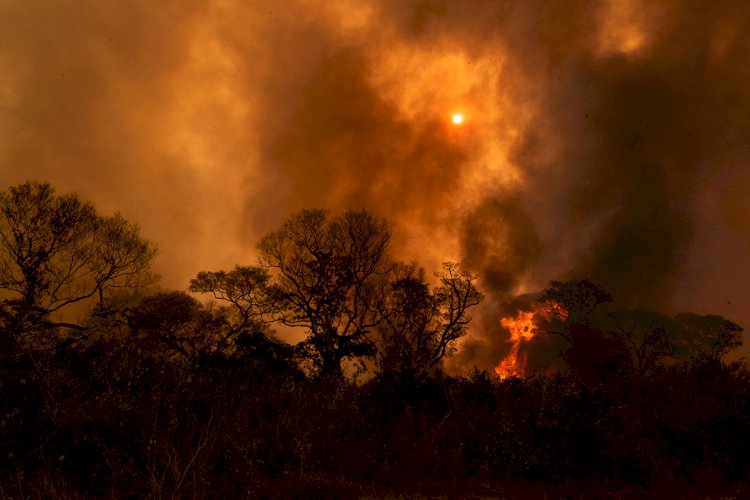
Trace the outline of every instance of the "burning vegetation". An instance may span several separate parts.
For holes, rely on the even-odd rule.
[[[555,1],[543,0],[287,0],[280,9],[259,8],[263,2],[218,0],[149,2],[0,2],[0,262],[0,497],[251,498],[547,496],[548,491],[513,491],[513,484],[574,485],[548,496],[586,496],[579,483],[602,485],[592,496],[746,496],[734,488],[722,495],[692,485],[750,479],[750,372],[745,361],[730,362],[743,337],[737,321],[750,324],[750,196],[750,11],[747,0]],[[36,182],[9,188],[27,178],[43,179],[128,215],[102,215],[76,196],[56,196],[50,185]],[[691,490],[641,493],[664,481],[691,482]]]
[[[431,282],[419,266],[393,261],[389,254],[390,225],[365,210],[333,216],[322,210],[303,210],[260,241],[261,262],[227,271],[202,271],[190,283],[190,292],[214,297],[206,304],[184,292],[154,289],[149,265],[156,249],[122,218],[105,218],[75,195],[57,196],[50,185],[28,182],[0,194],[0,342],[0,445],[0,492],[43,497],[114,496],[326,497],[344,492],[349,496],[384,496],[405,491],[457,495],[491,495],[522,478],[550,485],[588,479],[611,493],[612,483],[644,489],[662,481],[715,478],[747,481],[750,467],[746,444],[750,441],[750,371],[745,363],[726,363],[722,357],[741,343],[741,327],[719,316],[678,315],[670,318],[654,312],[619,307],[602,287],[586,279],[554,283],[499,322],[512,346],[493,371],[454,376],[444,373],[444,362],[455,353],[472,320],[469,312],[483,300],[473,274],[457,264],[446,264]],[[550,338],[558,338],[563,370],[540,375],[528,366]],[[299,327],[306,338],[293,346],[275,337],[274,327]]]
[[[537,333],[537,329],[535,323],[535,311],[519,311],[515,317],[508,317],[500,319],[500,325],[510,333],[511,348],[506,356],[495,368],[495,373],[502,379],[510,377],[525,377],[526,371],[527,353],[521,350],[522,344],[533,339]]]

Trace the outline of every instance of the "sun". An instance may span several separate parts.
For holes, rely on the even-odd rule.
[[[464,121],[465,118],[463,114],[459,112],[455,112],[452,116],[452,121],[454,125],[461,125]]]

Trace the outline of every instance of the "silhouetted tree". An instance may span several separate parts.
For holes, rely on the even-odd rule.
[[[639,310],[615,310],[601,311],[600,306],[611,301],[611,296],[599,286],[587,280],[576,280],[565,282],[553,282],[537,299],[545,312],[539,320],[540,331],[561,336],[572,346],[564,355],[572,370],[589,377],[606,365],[624,368],[625,358],[635,372],[642,375],[651,371],[669,358],[686,360],[705,355],[717,359],[742,344],[742,328],[720,316],[712,315],[701,316],[688,313],[680,314],[672,319],[651,311]]]
[[[171,291],[157,293],[144,297],[137,305],[126,311],[127,323],[132,340],[138,342],[142,349],[152,352],[180,353],[184,358],[193,358],[201,353],[212,352],[223,338],[215,339],[222,326],[220,321],[209,311],[205,310],[196,299],[182,292]]]
[[[152,283],[155,278],[149,271],[149,265],[156,252],[154,245],[140,236],[138,226],[128,223],[119,213],[109,217],[99,216],[91,203],[83,201],[75,195],[58,196],[49,183],[27,182],[0,193],[0,287],[9,297],[2,301],[2,315],[6,327],[17,335],[39,327],[64,327],[77,330],[83,330],[82,325],[53,319],[53,314],[62,312],[69,306],[95,298],[102,304],[112,289],[140,287]]]
[[[635,310],[625,309],[609,313],[606,317],[606,324],[602,326],[626,347],[631,357],[634,371],[640,375],[644,375],[675,355],[675,346],[670,340],[670,335],[674,328],[674,322],[669,318],[657,313],[639,309]]]
[[[240,360],[252,363],[269,373],[284,372],[295,374],[301,373],[296,365],[293,346],[277,339],[270,332],[256,331],[243,331],[235,340],[237,354]]]
[[[265,236],[259,244],[262,263],[273,271],[272,293],[279,309],[277,317],[284,325],[307,328],[308,338],[298,345],[300,349],[322,376],[342,374],[341,361],[362,356],[372,353],[371,343],[366,333],[382,320],[381,307],[384,285],[384,275],[390,266],[387,254],[391,231],[384,220],[377,220],[369,211],[347,212],[331,219],[324,210],[304,210],[288,219],[280,229]]]
[[[277,309],[273,297],[270,297],[268,287],[270,276],[265,268],[258,266],[237,266],[234,270],[227,272],[223,271],[211,272],[200,272],[195,279],[191,280],[189,288],[191,292],[210,294],[221,304],[218,309],[211,310],[223,324],[220,332],[216,332],[215,347],[216,351],[223,351],[232,346],[237,336],[244,332],[270,332],[267,323],[270,319],[270,315]]]
[[[687,359],[699,356],[706,356],[718,359],[732,350],[742,345],[742,327],[718,315],[698,315],[690,313],[682,313],[675,316],[675,327],[672,340],[675,344],[677,356],[681,359]]]
[[[554,281],[537,297],[537,302],[543,306],[547,313],[548,317],[572,324],[589,321],[591,314],[599,305],[613,301],[611,295],[600,286],[586,279],[563,282]],[[564,336],[565,332],[550,332]]]
[[[600,370],[611,363],[615,358],[624,356],[624,349],[621,343],[614,339],[608,338],[600,328],[592,322],[592,316],[597,307],[612,300],[611,296],[600,286],[586,279],[563,282],[554,281],[539,296],[537,300],[545,312],[539,320],[539,331],[560,336],[566,340],[570,345],[564,356],[571,370],[587,382],[593,380]]]
[[[465,334],[471,318],[467,310],[481,301],[483,297],[473,284],[475,277],[454,263],[444,263],[443,272],[437,274],[440,285],[431,290],[424,276],[424,270],[414,265],[401,264],[394,267],[390,292],[384,304],[383,321],[377,328],[379,347],[377,364],[380,372],[390,372],[418,374],[438,365],[445,356],[450,353],[456,341]]]

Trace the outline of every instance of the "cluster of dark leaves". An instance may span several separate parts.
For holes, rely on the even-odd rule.
[[[0,489],[5,497],[196,497],[203,498],[368,496],[398,493],[498,495],[507,484],[596,484],[613,491],[631,488],[652,488],[669,481],[706,483],[747,482],[750,464],[750,371],[745,363],[728,364],[708,355],[662,367],[645,376],[627,372],[602,372],[595,381],[583,383],[572,374],[500,379],[479,371],[468,377],[382,374],[364,382],[306,377],[283,351],[285,347],[259,334],[242,336],[235,355],[202,355],[187,360],[144,349],[137,343],[104,336],[85,345],[64,343],[42,349],[5,345],[0,366]]]

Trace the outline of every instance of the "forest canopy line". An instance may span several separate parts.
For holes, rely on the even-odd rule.
[[[307,337],[292,350],[311,375],[342,377],[342,363],[371,360],[376,371],[422,374],[439,368],[442,360],[456,350],[456,342],[467,334],[471,309],[484,298],[476,286],[476,276],[456,263],[445,263],[433,287],[420,266],[394,261],[389,254],[390,226],[366,210],[333,216],[322,210],[303,210],[259,241],[260,259],[256,265],[238,266],[232,271],[202,271],[190,282],[188,291],[214,299],[205,306],[182,292],[147,291],[157,280],[149,268],[156,251],[155,244],[141,237],[139,228],[116,214],[108,218],[97,214],[92,204],[72,195],[57,196],[52,185],[29,181],[0,194],[1,225],[0,286],[5,292],[2,304],[3,325],[14,342],[41,332],[70,337],[70,331],[80,332],[81,339],[100,328],[104,318],[122,317],[173,351],[184,356],[213,354],[232,355],[240,336],[250,334],[272,336],[274,324],[303,328]],[[553,283],[535,298],[536,307],[545,311],[533,320],[541,332],[562,337],[567,343],[565,354],[570,369],[586,370],[597,356],[601,363],[626,363],[628,369],[643,371],[668,360],[705,354],[720,357],[741,344],[741,327],[720,317],[683,314],[671,319],[649,311],[631,311],[610,306],[613,298],[601,287],[585,279]],[[81,322],[64,321],[66,309],[88,301],[90,318]]]
[[[472,310],[484,299],[475,275],[458,263],[445,263],[432,280],[418,264],[398,262],[390,254],[391,227],[366,209],[334,215],[319,209],[302,210],[259,241],[260,261],[229,270],[201,271],[189,283],[188,292],[212,299],[204,303],[184,291],[160,290],[150,266],[157,247],[120,215],[104,216],[77,195],[58,195],[49,183],[27,182],[0,193],[0,389],[5,398],[0,409],[0,488],[8,494],[107,494],[168,495],[262,494],[286,483],[291,494],[338,491],[344,485],[361,494],[424,488],[433,478],[438,492],[449,483],[481,493],[484,484],[519,476],[532,481],[611,481],[648,487],[663,479],[748,480],[750,460],[740,451],[750,444],[750,373],[745,362],[726,363],[723,356],[740,345],[742,328],[721,316],[684,313],[670,318],[657,312],[619,307],[607,291],[588,280],[552,281],[545,290],[524,298],[529,327],[539,334],[527,349],[545,349],[558,359],[546,373],[446,375],[442,365],[469,332]],[[280,340],[274,330],[280,326],[302,329],[306,338],[294,346]],[[498,336],[510,333],[498,324]]]

